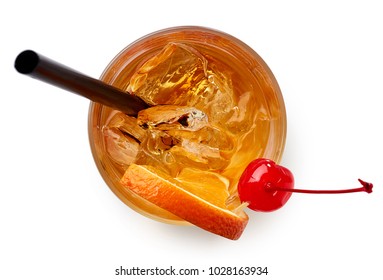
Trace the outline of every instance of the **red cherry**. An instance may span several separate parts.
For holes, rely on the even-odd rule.
[[[292,173],[287,168],[278,165],[274,162],[272,160],[260,158],[253,161],[249,164],[239,179],[238,188],[239,197],[241,201],[249,203],[248,207],[253,210],[257,211],[268,212],[276,210],[282,207],[287,202],[291,195],[291,192],[281,191],[267,191],[266,188],[273,185],[289,189],[294,189],[294,178]]]
[[[294,181],[293,174],[286,168],[277,164],[271,160],[262,158],[253,161],[248,165],[239,180],[238,187],[238,191],[240,200],[249,204],[248,207],[254,211],[268,212],[276,210],[282,207],[288,200],[293,192],[302,193],[329,194],[333,194],[357,192],[363,192],[372,193],[373,184],[358,179],[363,186],[359,188],[340,190],[312,190],[294,189]]]

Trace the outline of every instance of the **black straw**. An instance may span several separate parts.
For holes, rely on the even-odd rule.
[[[136,116],[139,111],[148,107],[148,105],[141,99],[103,82],[80,73],[63,65],[30,50],[27,50],[20,53],[15,60],[15,68],[20,73],[72,92],[78,94],[91,100],[92,101],[111,107],[132,116]]]

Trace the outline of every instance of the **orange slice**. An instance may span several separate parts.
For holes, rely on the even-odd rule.
[[[208,176],[201,175],[197,178],[196,171],[188,170],[177,180],[165,173],[151,166],[138,165],[133,164],[129,166],[121,180],[122,186],[160,207],[195,225],[210,232],[220,235],[229,239],[235,240],[239,238],[247,224],[248,220],[248,216],[241,210],[230,211],[222,201],[227,199],[227,195],[223,194],[222,189],[217,191],[218,197],[213,198],[215,195],[214,189],[220,184],[205,186],[213,188],[207,191],[201,191],[201,182],[205,180],[208,185],[211,180],[212,173]],[[190,181],[186,182],[186,178],[191,179],[195,178],[199,180],[194,190]],[[217,203],[217,199],[221,201]]]

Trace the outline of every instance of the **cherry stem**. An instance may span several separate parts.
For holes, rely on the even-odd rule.
[[[282,191],[289,192],[302,193],[323,194],[339,194],[343,193],[364,192],[370,193],[372,192],[373,184],[371,183],[366,182],[360,179],[357,180],[362,184],[362,187],[358,188],[339,190],[314,190],[294,189],[289,189],[275,186],[270,183],[266,184],[265,188],[267,192]]]

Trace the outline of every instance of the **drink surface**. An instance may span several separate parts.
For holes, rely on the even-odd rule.
[[[107,172],[113,186],[112,190],[126,203],[142,213],[156,219],[178,223],[179,218],[131,193],[120,190],[117,182],[131,163],[153,166],[167,173],[187,186],[200,184],[203,190],[203,178],[209,178],[209,184],[221,185],[220,191],[227,194],[226,208],[235,210],[239,205],[236,188],[240,175],[249,162],[270,152],[270,141],[277,137],[284,138],[283,129],[281,135],[275,135],[274,128],[284,117],[284,108],[273,92],[269,81],[258,65],[249,66],[248,61],[241,61],[221,48],[198,42],[174,42],[170,41],[154,51],[144,59],[136,59],[112,81],[114,85],[140,97],[152,107],[140,112],[137,118],[130,117],[120,112],[104,107],[100,111],[100,117],[94,130],[101,135],[95,143],[101,165]],[[283,147],[276,151],[273,157],[279,157]],[[205,192],[210,192],[207,186]]]

